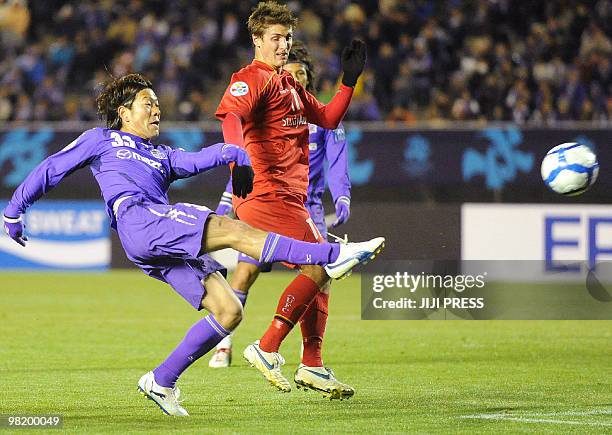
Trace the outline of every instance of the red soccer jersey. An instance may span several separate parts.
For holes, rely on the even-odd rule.
[[[215,114],[218,119],[223,120],[228,113],[234,113],[241,118],[245,146],[255,173],[253,191],[248,197],[274,192],[296,194],[306,200],[308,181],[308,121],[328,128],[335,128],[345,112],[352,93],[352,88],[342,86],[339,93],[344,93],[340,99],[341,113],[325,114],[329,109],[318,101],[293,79],[290,73],[284,71],[280,74],[268,64],[255,60],[251,64],[234,74]],[[327,126],[330,122],[335,125]]]

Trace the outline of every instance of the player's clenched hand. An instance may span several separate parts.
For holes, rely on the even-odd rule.
[[[341,59],[343,74],[342,83],[346,86],[354,87],[360,74],[361,74],[364,68],[366,60],[366,43],[360,40],[354,39],[349,46],[344,48],[341,55]]]
[[[236,164],[232,170],[232,186],[233,194],[241,198],[246,198],[248,194],[252,192],[253,188],[253,183],[254,173],[251,166]]]
[[[336,201],[335,205],[336,211],[336,215],[337,219],[332,223],[331,227],[334,228],[346,222],[350,216],[350,199],[345,196],[340,196]]]
[[[3,216],[3,220],[5,232],[16,242],[21,245],[25,247],[25,243],[28,239],[24,234],[24,229],[25,227],[22,222],[22,217],[14,218]]]

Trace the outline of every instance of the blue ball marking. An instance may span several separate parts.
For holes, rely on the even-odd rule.
[[[562,155],[566,151],[577,147],[582,146],[582,145],[578,143],[574,143],[574,144],[561,148],[560,148],[556,150],[552,150],[547,153],[547,155],[557,154],[558,153]]]
[[[549,184],[554,181],[560,172],[564,170],[568,170],[579,173],[586,173],[589,178],[589,182],[592,174],[592,168],[588,168],[581,165],[575,164],[569,164],[571,165],[566,165],[562,167],[558,167],[553,170],[549,175],[545,181]]]

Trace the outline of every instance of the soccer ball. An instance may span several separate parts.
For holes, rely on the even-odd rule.
[[[590,148],[584,145],[574,142],[572,143],[563,143],[553,148],[547,153],[542,162],[541,169],[541,175],[544,182],[550,189],[559,194],[570,196],[579,195],[588,189],[596,180],[599,170],[599,164],[596,156]]]

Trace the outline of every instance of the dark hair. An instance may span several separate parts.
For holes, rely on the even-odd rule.
[[[111,80],[103,85],[103,89],[96,99],[97,111],[101,119],[105,121],[108,128],[119,130],[123,124],[119,116],[118,110],[121,105],[130,108],[136,95],[142,90],[148,88],[152,89],[152,83],[140,74],[127,74],[125,76]]]
[[[252,12],[247,21],[248,29],[250,34],[258,37],[262,37],[267,27],[277,24],[293,27],[297,25],[298,20],[292,14],[287,5],[282,5],[274,1],[267,1],[263,2],[259,2],[252,10]]]
[[[308,84],[305,89],[311,93],[315,93],[315,74],[313,61],[309,54],[308,50],[302,41],[298,40],[294,40],[289,54],[287,63],[299,63],[303,64],[306,68]]]

